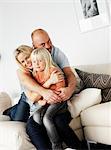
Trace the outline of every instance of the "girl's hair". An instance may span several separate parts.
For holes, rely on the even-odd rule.
[[[27,70],[28,69],[24,67],[18,59],[18,55],[21,53],[22,53],[28,57],[26,58],[29,58],[33,50],[34,49],[29,46],[25,45],[22,45],[20,46],[19,47],[15,49],[14,54],[16,61],[20,68],[23,69]]]
[[[38,58],[39,55],[40,57],[40,58],[44,60],[46,64],[45,70],[44,71],[45,75],[49,74],[50,68],[51,67],[57,67],[57,66],[52,59],[50,52],[46,49],[44,48],[37,48],[36,50],[35,48],[31,54],[31,60],[33,60],[34,58],[34,60]]]

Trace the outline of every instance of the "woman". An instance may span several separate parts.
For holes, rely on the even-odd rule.
[[[5,111],[4,114],[6,114],[10,116],[12,120],[27,121],[26,130],[32,142],[37,149],[44,150],[51,149],[51,144],[48,138],[47,133],[43,125],[40,125],[36,123],[33,119],[33,117],[28,118],[29,116],[29,111],[36,111],[36,108],[34,104],[35,100],[32,98],[34,97],[28,98],[27,99],[28,95],[28,88],[25,87],[25,84],[23,87],[22,82],[21,80],[22,94],[18,104],[13,107],[12,108]],[[55,124],[59,134],[61,138],[68,146],[69,147],[74,148],[78,147],[80,141],[79,141],[74,133],[68,125],[71,119],[70,113],[67,110],[66,112],[56,115],[54,119]],[[31,62],[30,59],[30,55],[33,49],[29,47],[23,45],[19,47],[18,47],[15,52],[15,56],[16,60],[20,67],[17,72],[19,75],[19,71],[22,76],[22,72],[24,72],[29,75],[32,76],[31,72],[32,70]],[[63,135],[64,129],[65,131],[65,133],[64,134],[67,136],[63,136]],[[27,48],[28,50],[28,51],[26,50]],[[58,101],[59,103],[59,98]],[[66,137],[68,138],[63,138]],[[28,119],[28,121],[26,120]],[[29,85],[30,87],[30,84]],[[42,88],[41,89],[42,91]]]

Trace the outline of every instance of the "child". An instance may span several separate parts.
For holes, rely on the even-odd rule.
[[[41,85],[46,88],[50,88],[50,89],[55,91],[53,92],[59,93],[59,89],[63,87],[65,87],[65,80],[62,79],[62,80],[57,83],[58,82],[54,80],[54,73],[57,72],[62,72],[58,66],[54,63],[49,52],[44,48],[39,48],[37,49],[36,49],[32,52],[31,57],[32,65],[33,69],[33,73],[32,73],[34,77],[40,85]],[[58,103],[49,105],[47,101],[41,97],[38,101],[37,106],[38,104],[38,110],[34,113],[33,117],[36,122],[40,124],[43,123],[47,131],[47,133],[52,144],[52,149],[62,149],[62,145],[60,139],[56,130],[56,128],[53,121],[53,117],[60,111],[63,110],[63,111],[65,110],[67,105],[66,102]]]

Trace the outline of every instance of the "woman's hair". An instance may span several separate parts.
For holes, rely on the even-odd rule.
[[[20,68],[23,69],[27,70],[28,69],[24,67],[18,59],[18,55],[21,53],[22,53],[26,56],[28,57],[26,58],[29,58],[33,50],[34,49],[29,46],[25,45],[23,45],[19,46],[19,47],[15,49],[14,54],[16,61]]]
[[[44,71],[46,75],[50,73],[49,72],[50,67],[57,67],[57,66],[52,59],[50,52],[46,49],[44,48],[37,48],[36,50],[35,48],[31,54],[31,60],[33,60],[34,58],[34,60],[38,58],[38,56],[45,61],[46,65],[45,70]]]

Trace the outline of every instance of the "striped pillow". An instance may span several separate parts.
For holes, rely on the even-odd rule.
[[[75,69],[77,73],[83,82],[84,84],[84,89],[89,88],[97,88],[102,89],[102,102],[110,101],[111,99],[111,75],[103,74],[90,73],[82,71],[83,70]]]

